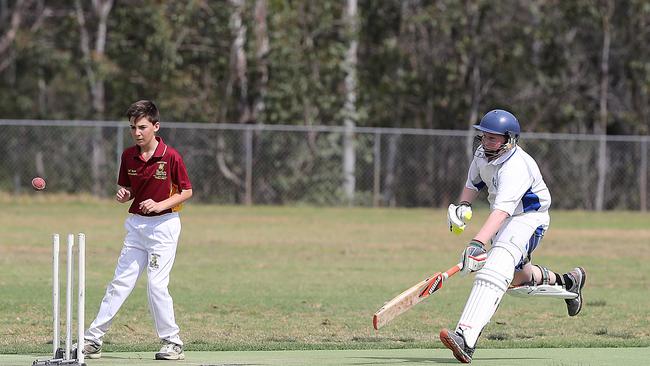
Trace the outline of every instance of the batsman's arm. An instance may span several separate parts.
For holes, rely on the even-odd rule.
[[[500,209],[496,209],[491,212],[486,221],[481,228],[474,238],[482,243],[489,243],[490,241],[501,227],[503,223],[510,215],[504,211],[498,210]]]
[[[460,195],[458,203],[466,202],[470,204],[471,204],[478,195],[480,191],[469,189],[471,188],[464,187]]]

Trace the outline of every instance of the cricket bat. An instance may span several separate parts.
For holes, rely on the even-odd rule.
[[[413,307],[441,288],[445,280],[460,271],[462,267],[462,261],[442,273],[438,272],[413,286],[400,294],[388,302],[375,313],[373,317],[373,327],[377,330],[385,325],[401,314]]]

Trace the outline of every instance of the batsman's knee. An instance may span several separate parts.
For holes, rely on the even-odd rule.
[[[484,281],[493,284],[503,291],[505,292],[510,284],[514,276],[515,260],[514,256],[509,251],[502,247],[493,247],[490,252],[483,268],[476,273],[476,281]]]

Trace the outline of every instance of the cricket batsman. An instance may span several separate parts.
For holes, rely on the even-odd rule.
[[[549,211],[551,196],[534,159],[517,144],[520,133],[520,126],[516,117],[508,111],[495,109],[484,115],[479,124],[473,127],[481,132],[477,138],[480,142],[468,171],[468,177],[457,204],[451,204],[448,209],[448,222],[450,231],[458,234],[464,231],[472,215],[471,204],[481,189],[487,189],[491,212],[486,221],[462,253],[463,273],[476,272],[474,283],[466,304],[454,331],[442,328],[440,335],[441,342],[453,352],[456,359],[462,363],[470,363],[480,334],[495,313],[504,294],[510,285],[561,285],[568,291],[577,294],[575,299],[565,299],[569,316],[576,316],[581,310],[583,301],[581,292],[586,280],[586,273],[583,268],[577,267],[561,275],[541,266],[531,264],[532,253],[539,245],[550,223]],[[486,252],[486,246],[490,242],[492,247]]]

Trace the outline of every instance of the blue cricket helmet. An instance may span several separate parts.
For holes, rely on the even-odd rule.
[[[511,150],[516,146],[520,132],[520,126],[518,120],[514,115],[507,111],[499,109],[495,109],[490,111],[484,115],[479,124],[472,126],[476,129],[483,132],[506,136],[506,142],[497,149],[495,150],[489,150],[484,147],[476,150],[475,155],[477,154],[482,155],[491,160],[500,156]],[[477,142],[482,143],[481,136],[477,136]]]
[[[518,120],[514,115],[507,111],[499,109],[495,109],[485,114],[478,125],[472,126],[476,129],[485,132],[513,137],[518,137],[520,133],[520,126]]]

